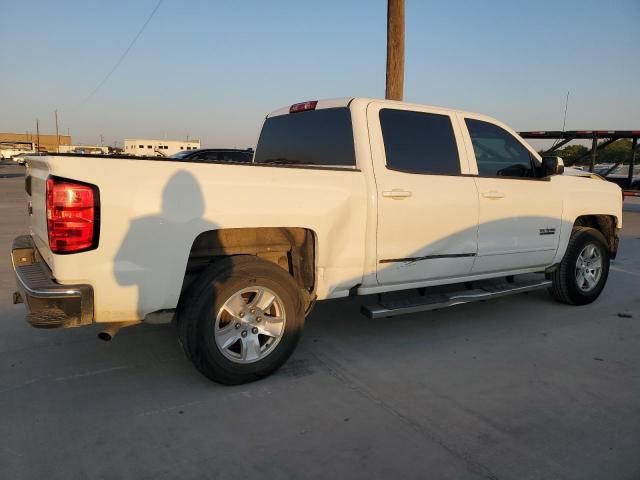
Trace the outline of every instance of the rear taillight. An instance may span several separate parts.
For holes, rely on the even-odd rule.
[[[98,239],[98,190],[95,186],[55,177],[48,177],[46,184],[46,207],[49,247],[53,253],[71,253],[89,250],[97,247]]]

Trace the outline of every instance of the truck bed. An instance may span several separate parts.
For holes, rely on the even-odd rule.
[[[220,162],[203,164],[142,157],[67,154],[63,155],[31,157],[27,171],[31,188],[32,214],[30,218],[31,231],[36,247],[58,281],[63,284],[87,284],[94,287],[96,311],[102,313],[95,321],[111,322],[144,318],[149,313],[164,308],[175,308],[181,290],[188,258],[195,239],[204,232],[224,229],[292,226],[311,230],[321,246],[314,261],[323,274],[317,285],[318,298],[347,295],[349,289],[362,281],[367,210],[366,185],[362,172],[354,169],[247,164]],[[48,247],[45,202],[45,183],[49,175],[96,185],[99,189],[100,226],[99,243],[96,249],[71,255],[54,255]]]

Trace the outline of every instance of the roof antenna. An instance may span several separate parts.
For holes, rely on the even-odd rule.
[[[568,106],[569,97],[570,93],[568,90],[566,96],[564,114],[562,130],[563,134],[565,131],[566,121]],[[557,138],[552,144],[550,148],[546,151],[553,150],[556,145],[561,141],[561,138]]]
[[[564,114],[563,124],[562,128],[562,132],[566,131],[565,130],[566,121],[568,106],[568,104],[570,92],[568,90],[566,97],[565,107]]]

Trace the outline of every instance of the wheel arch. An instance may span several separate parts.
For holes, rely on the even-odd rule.
[[[611,259],[615,258],[618,248],[618,232],[620,224],[620,219],[615,215],[603,213],[592,214],[594,213],[579,212],[575,217],[569,216],[564,218],[561,230],[558,249],[552,264],[548,269],[554,269],[562,260],[564,256],[571,236],[574,229],[581,226],[593,228],[600,232],[605,238]]]
[[[181,290],[181,298],[198,275],[207,267],[221,258],[238,255],[254,255],[277,265],[289,273],[300,287],[307,308],[314,302],[317,285],[317,235],[313,230],[300,227],[252,227],[248,228],[238,228],[216,229],[202,232],[194,239],[190,249]]]
[[[594,214],[592,215],[581,215],[576,218],[573,224],[573,228],[582,226],[583,227],[589,227],[599,231],[606,239],[611,258],[615,258],[618,247],[618,238],[617,231],[618,219],[613,215]]]

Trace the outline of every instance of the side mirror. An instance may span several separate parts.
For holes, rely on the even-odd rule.
[[[550,156],[548,157],[543,157],[542,162],[542,171],[543,177],[554,175],[561,175],[564,171],[564,163],[561,157],[554,156]]]

